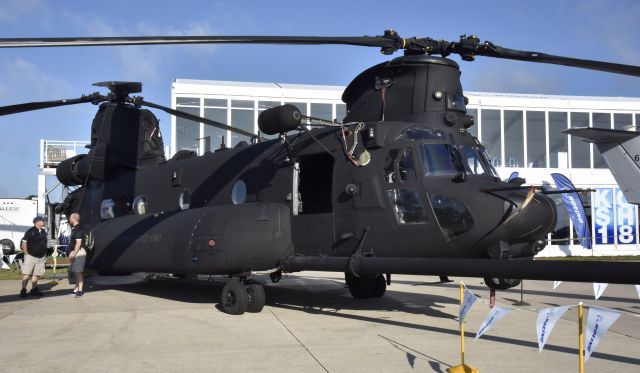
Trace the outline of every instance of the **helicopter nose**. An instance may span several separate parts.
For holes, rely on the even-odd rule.
[[[556,224],[556,210],[555,205],[551,199],[542,194],[529,190],[528,192],[522,191],[513,192],[509,194],[510,206],[505,206],[506,209],[511,209],[511,213],[504,223],[504,227],[509,237],[509,241],[514,242],[533,241],[546,238],[546,235],[553,230]]]

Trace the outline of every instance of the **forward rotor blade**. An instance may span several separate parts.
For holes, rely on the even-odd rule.
[[[74,99],[66,99],[51,101],[34,102],[12,105],[0,107],[0,116],[8,115],[18,113],[49,108],[83,103],[92,102],[100,102],[107,99],[103,96],[99,95],[98,92],[90,95]]]
[[[252,138],[258,138],[258,135],[237,128],[205,118],[184,112],[176,110],[160,105],[150,102],[142,100],[137,100],[134,102],[138,105],[141,105],[165,111],[167,113],[181,118],[203,123],[220,129],[227,130]]]
[[[0,38],[0,48],[45,47],[90,46],[146,45],[161,44],[275,44],[308,45],[338,44],[377,47],[394,47],[396,38],[386,36],[340,37],[294,36],[156,36],[154,37],[77,37],[55,38]]]

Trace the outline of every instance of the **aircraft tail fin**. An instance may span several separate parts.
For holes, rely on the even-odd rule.
[[[622,130],[618,130],[594,128],[573,128],[562,132],[572,135],[584,138],[588,141],[594,143],[597,147],[611,171],[626,199],[630,203],[640,205],[640,132]]]

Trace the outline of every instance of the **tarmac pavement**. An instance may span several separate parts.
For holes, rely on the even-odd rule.
[[[267,276],[258,276],[265,284],[267,303],[262,312],[237,316],[227,315],[217,309],[223,282],[147,281],[123,285],[92,285],[79,300],[70,296],[72,287],[65,279],[54,287],[41,280],[46,296],[39,298],[19,299],[20,281],[0,281],[0,351],[2,371],[40,372],[63,371],[103,372],[244,371],[275,372],[445,372],[447,368],[460,363],[460,339],[458,327],[459,293],[457,282],[440,284],[437,277],[394,275],[384,298],[360,300],[351,298],[341,273],[304,272],[285,276],[278,284],[269,284]],[[477,302],[466,316],[465,362],[483,372],[561,372],[578,371],[577,306],[566,313],[556,326],[542,354],[538,353],[535,326],[538,309],[558,305],[573,305],[580,301],[625,312],[611,328],[585,365],[585,372],[640,372],[640,316],[640,301],[633,285],[609,285],[602,297],[594,301],[592,284],[563,283],[554,291],[552,282],[524,281],[524,305],[513,305],[520,301],[520,288],[497,292],[497,305],[516,308],[478,340],[472,339],[490,309],[486,303]],[[481,279],[451,278],[457,281],[463,280],[472,291],[486,302],[489,294]],[[585,308],[585,331],[588,312]]]

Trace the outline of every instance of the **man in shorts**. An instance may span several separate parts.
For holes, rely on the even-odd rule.
[[[80,226],[80,215],[77,213],[72,213],[69,218],[69,223],[72,227],[71,235],[70,237],[71,241],[70,245],[71,249],[69,253],[69,260],[71,264],[70,270],[73,272],[75,279],[75,287],[73,293],[76,299],[83,296],[83,273],[86,260],[86,252],[83,246],[83,240],[85,235],[84,231]]]
[[[34,226],[27,230],[21,242],[21,248],[24,254],[24,260],[21,267],[23,276],[22,281],[22,288],[20,292],[20,297],[25,298],[29,295],[36,296],[43,296],[37,287],[38,278],[45,273],[45,263],[47,244],[47,235],[44,227],[45,219],[39,215],[33,219]],[[32,287],[28,294],[26,288],[29,280],[31,278]]]

